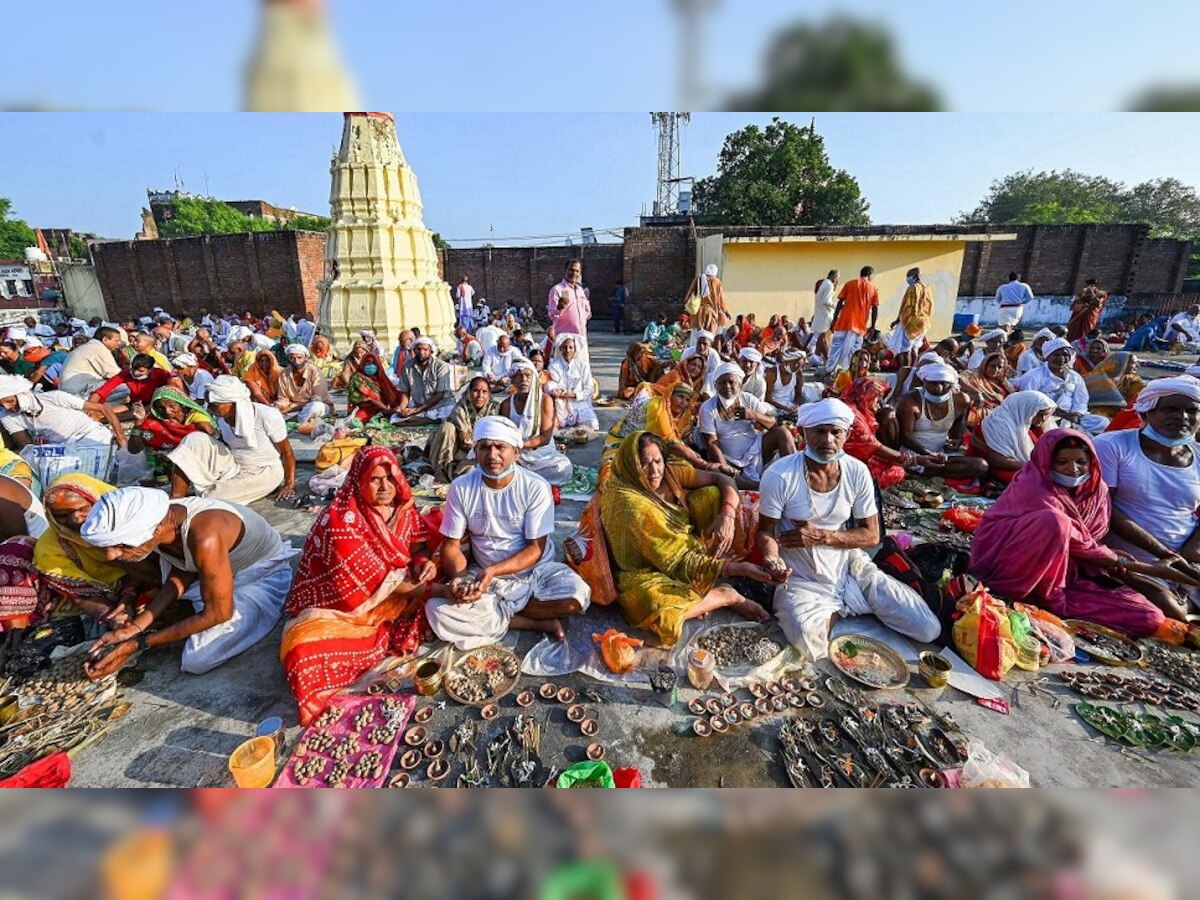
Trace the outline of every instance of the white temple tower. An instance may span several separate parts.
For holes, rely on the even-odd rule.
[[[422,223],[422,206],[415,173],[406,162],[399,145],[393,115],[379,112],[346,112],[340,149],[331,162],[331,223],[326,244],[326,272],[320,286],[319,324],[341,352],[346,352],[360,329],[372,328],[382,343],[392,347],[402,329],[417,326],[444,350],[453,347],[454,310],[449,285],[440,278],[432,234]]]

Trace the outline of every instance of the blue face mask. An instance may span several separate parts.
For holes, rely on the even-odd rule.
[[[1147,423],[1142,430],[1142,433],[1153,441],[1165,447],[1171,448],[1194,444],[1195,442],[1195,436],[1190,436],[1175,438],[1164,436]]]
[[[1086,472],[1078,476],[1070,476],[1052,470],[1050,474],[1052,481],[1057,485],[1068,488],[1078,487],[1088,482],[1090,478],[1090,472]]]
[[[803,451],[805,456],[817,463],[822,464],[828,464],[839,461],[846,455],[844,451],[839,451],[834,457],[828,457],[822,456],[813,451],[810,447],[806,446]]]
[[[363,367],[363,373],[367,375],[376,375],[378,372],[378,368],[374,363],[368,364]]]
[[[481,464],[478,468],[485,478],[496,480],[502,480],[510,476],[515,473],[518,464],[515,462],[503,470],[499,473],[494,475],[486,470]]]
[[[950,392],[944,395],[937,395],[932,393],[927,390],[923,389],[922,392],[925,400],[930,403],[940,404],[947,402],[951,396]]]
[[[911,286],[911,285],[915,284],[917,280],[915,276],[906,276],[906,283]]]

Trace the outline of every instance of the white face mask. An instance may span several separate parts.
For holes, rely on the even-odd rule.
[[[734,406],[739,398],[737,393],[731,397],[727,398],[718,393],[717,398],[722,409],[728,409]]]

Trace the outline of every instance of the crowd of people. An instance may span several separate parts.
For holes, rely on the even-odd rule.
[[[934,641],[943,625],[918,591],[884,571],[870,553],[885,535],[881,493],[911,478],[930,478],[991,500],[971,543],[971,570],[999,597],[1176,643],[1192,638],[1189,603],[1200,598],[1200,458],[1193,443],[1200,424],[1200,369],[1145,382],[1133,350],[1114,351],[1098,330],[1108,296],[1091,282],[1075,301],[1067,328],[1042,328],[1026,343],[1019,321],[1033,293],[1016,273],[997,292],[996,328],[933,340],[935,293],[912,267],[895,320],[882,326],[872,267],[843,284],[836,269],[816,284],[812,321],[732,313],[716,266],[707,266],[688,288],[679,318],[656,317],[627,349],[612,400],[625,414],[605,435],[596,491],[562,555],[555,548],[555,506],[575,467],[557,443],[569,432],[599,436],[599,390],[587,341],[591,308],[580,261],[572,260],[547,297],[544,317],[529,307],[490,310],[463,278],[456,288],[455,345],[441,348],[416,327],[403,330],[390,350],[366,328],[343,355],[303,316],[173,316],[162,309],[139,321],[9,325],[0,336],[0,579],[0,621],[6,653],[33,624],[76,615],[87,625],[90,675],[109,675],[145,648],[181,644],[184,672],[205,673],[262,640],[284,618],[280,657],[304,723],[385,657],[409,655],[434,638],[463,650],[489,645],[516,628],[563,638],[569,622],[595,605],[614,604],[629,624],[668,646],[680,641],[687,622],[723,608],[755,622],[776,619],[789,641],[812,659],[823,658],[834,621],[869,614],[917,642]],[[298,492],[293,432],[336,455],[329,496],[298,554],[250,504],[268,497],[289,502]],[[363,427],[424,429],[426,470],[445,487],[443,504],[420,510],[398,453],[355,434]],[[42,482],[37,447],[105,450],[117,462],[115,484],[74,471]],[[146,473],[132,484],[120,474],[139,457]]]

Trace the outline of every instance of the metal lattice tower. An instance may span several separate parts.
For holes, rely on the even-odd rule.
[[[678,210],[681,159],[680,152],[680,126],[690,120],[690,113],[656,112],[650,114],[658,135],[657,190],[653,213],[657,216],[675,214]]]

